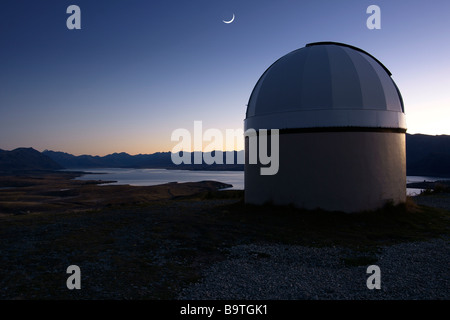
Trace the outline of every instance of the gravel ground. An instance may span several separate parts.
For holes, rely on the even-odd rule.
[[[346,248],[321,248],[281,245],[242,245],[231,248],[228,259],[209,268],[200,282],[184,289],[177,299],[200,300],[206,299],[257,300],[362,300],[405,300],[450,299],[450,282],[449,269],[450,253],[448,239],[437,239],[425,242],[405,243],[381,248],[378,252],[371,255],[379,260],[375,264],[381,268],[381,289],[368,290],[366,283],[370,274],[366,274],[368,265],[348,266],[344,263],[344,258],[358,256],[362,254]]]

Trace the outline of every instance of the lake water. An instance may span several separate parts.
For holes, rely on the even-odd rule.
[[[232,189],[244,190],[244,171],[204,171],[153,169],[115,168],[81,169],[76,168],[77,171],[93,172],[75,179],[81,180],[99,180],[118,181],[111,184],[125,184],[137,186],[147,186],[163,184],[171,182],[195,182],[207,180],[213,180],[233,185]],[[449,179],[435,177],[412,176],[407,176],[407,183],[428,181],[445,180]],[[419,194],[423,189],[407,188],[407,195],[413,195]]]
[[[99,180],[118,181],[112,184],[121,185],[126,184],[136,186],[147,186],[163,184],[171,182],[195,182],[209,180],[217,181],[233,185],[232,189],[244,190],[244,171],[217,171],[183,170],[149,169],[103,168],[100,169],[75,169],[78,171],[92,172],[95,174],[89,174],[76,178],[78,180]]]
[[[432,182],[440,180],[449,180],[449,178],[434,177],[422,176],[407,176],[407,183],[422,182],[426,181],[428,182]],[[420,194],[425,189],[411,188],[407,188],[407,195],[412,196]]]

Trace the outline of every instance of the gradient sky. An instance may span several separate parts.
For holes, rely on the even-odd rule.
[[[10,150],[19,147],[33,147],[40,151],[47,149],[75,154],[103,155],[115,152],[126,152],[132,154],[170,151],[177,143],[170,140],[172,131],[180,127],[193,131],[194,120],[203,120],[203,129],[216,128],[225,133],[225,129],[242,129],[249,96],[260,75],[278,58],[311,42],[324,41],[342,42],[359,47],[373,55],[389,69],[403,96],[409,133],[450,134],[450,1],[308,0],[192,0],[186,1],[104,0],[47,0],[37,1],[5,0],[0,8],[0,148]],[[376,3],[381,9],[381,30],[370,30],[366,27],[367,7]],[[81,30],[68,30],[66,8],[74,3],[81,8]],[[232,24],[222,23],[234,14],[236,18]]]

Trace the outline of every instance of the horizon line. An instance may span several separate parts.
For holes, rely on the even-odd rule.
[[[103,157],[116,154],[126,154],[131,156],[146,155],[151,155],[159,153],[174,153],[171,151],[158,151],[151,153],[143,153],[131,154],[127,152],[121,151],[123,152],[116,152],[110,153],[103,155],[94,155],[85,153],[81,154],[74,154],[69,152],[63,151],[57,151],[49,149],[44,149],[43,151],[39,151],[39,150],[33,147],[19,147],[9,150],[8,150],[0,148],[1,151],[5,151],[10,152],[19,149],[32,149],[37,151],[41,153],[46,152],[56,152],[68,154],[74,156],[86,156],[99,157]],[[197,150],[189,151],[178,151],[181,152],[193,153],[198,152],[206,153],[215,152],[224,152],[222,153],[231,152],[243,152],[246,150],[242,149],[240,150],[223,150],[201,151],[195,151]]]
[[[120,152],[115,152],[109,153],[102,155],[97,154],[95,155],[91,154],[83,153],[76,154],[64,151],[57,151],[45,148],[45,149],[41,151],[38,149],[34,147],[15,147],[17,148],[7,150],[0,147],[0,150],[7,151],[13,151],[17,149],[30,149],[30,148],[42,153],[46,151],[60,152],[69,154],[75,156],[83,156],[104,157],[109,155],[125,153],[131,156],[144,155],[151,155],[157,153],[170,153],[173,151],[157,151],[150,153],[138,153],[132,154],[124,151]],[[406,135],[418,135],[435,136],[433,137],[440,136],[450,136],[450,134],[437,134],[415,133],[410,133],[406,132]],[[240,149],[242,150],[214,150],[212,151],[231,152],[236,152],[245,151],[245,149]],[[197,151],[193,150],[195,151],[185,151],[188,152],[213,152],[211,151]]]

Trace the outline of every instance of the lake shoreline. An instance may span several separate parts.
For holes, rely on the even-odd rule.
[[[95,170],[88,172],[89,169],[84,169],[76,168],[75,170],[82,170],[86,172],[86,176],[78,177],[79,180],[102,179],[101,175],[109,174],[110,180],[115,182],[105,183],[101,185],[109,184],[138,186],[159,184],[152,182],[152,177],[145,178],[144,176],[152,172],[164,172],[172,178],[161,181],[159,183],[166,183],[177,180],[177,172],[181,177],[188,176],[193,176],[192,179],[184,178],[182,182],[193,181],[198,181],[197,175],[201,174],[206,176],[202,180],[214,180],[232,184],[234,190],[244,190],[244,172],[235,171],[213,170],[205,170],[173,169],[149,168],[145,169],[139,168],[98,168],[97,172]],[[406,192],[408,196],[418,195],[427,190],[432,190],[437,186],[446,185],[450,185],[450,180],[442,180],[446,178],[436,177],[407,176]],[[122,176],[115,173],[122,171],[126,172],[132,170],[140,173],[139,177],[135,180],[126,178],[127,174]],[[233,176],[233,181],[229,181],[228,175]],[[215,176],[225,174],[224,176]],[[238,179],[236,175],[240,175]]]

